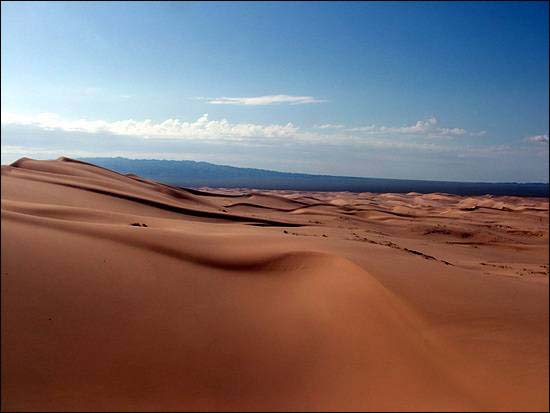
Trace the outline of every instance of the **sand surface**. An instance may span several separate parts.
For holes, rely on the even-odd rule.
[[[463,197],[444,194],[371,194],[205,189],[188,191],[64,158],[43,162],[24,158],[9,166],[2,166],[1,361],[1,408],[6,411],[43,410],[478,410],[549,410],[549,378],[548,199],[505,197]]]

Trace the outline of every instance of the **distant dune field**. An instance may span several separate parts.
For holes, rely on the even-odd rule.
[[[204,188],[185,190],[66,158],[46,162],[24,158],[2,169],[2,248],[1,405],[3,411],[52,410],[138,411],[225,410],[427,410],[508,411],[549,409],[549,271],[548,199],[487,196],[468,197],[441,193],[421,194],[273,191]]]

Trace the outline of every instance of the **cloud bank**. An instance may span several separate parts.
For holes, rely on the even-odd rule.
[[[208,114],[204,114],[194,121],[189,122],[171,118],[162,122],[156,123],[149,119],[141,121],[130,119],[111,122],[100,120],[89,120],[85,119],[73,120],[67,120],[54,113],[42,113],[35,116],[23,116],[15,114],[2,113],[2,124],[11,125],[30,125],[49,130],[58,129],[69,132],[102,133],[109,133],[117,135],[133,136],[151,139],[202,139],[243,140],[253,138],[291,138],[298,135],[298,129],[290,122],[284,125],[263,125],[248,123],[230,123],[227,119],[217,120],[208,120]]]
[[[80,119],[76,120],[68,120],[55,113],[42,113],[35,115],[22,115],[10,113],[2,113],[2,125],[28,125],[48,130],[60,130],[68,132],[101,133],[139,137],[146,139],[160,139],[238,141],[257,141],[276,140],[290,143],[298,141],[315,142],[322,142],[335,145],[348,143],[361,144],[368,144],[372,146],[413,147],[428,149],[433,147],[434,143],[417,141],[424,138],[451,138],[464,135],[479,136],[485,133],[484,131],[475,133],[469,132],[462,128],[439,127],[437,119],[433,117],[418,121],[412,125],[399,127],[381,126],[375,125],[351,128],[338,124],[327,124],[316,126],[311,130],[300,128],[292,123],[280,124],[233,123],[226,119],[210,120],[207,113],[192,121],[170,118],[161,122],[155,122],[149,119],[143,120],[132,119],[113,121]],[[406,138],[404,142],[401,138]]]

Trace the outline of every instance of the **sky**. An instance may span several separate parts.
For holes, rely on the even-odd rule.
[[[117,156],[140,159],[185,159],[282,171],[366,177],[493,182],[548,182],[549,166],[549,2],[102,2],[1,2],[1,158],[4,165],[24,156],[39,159],[70,157]]]

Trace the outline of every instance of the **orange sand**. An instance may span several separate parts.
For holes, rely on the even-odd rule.
[[[65,158],[41,162],[24,158],[9,166],[2,166],[2,331],[1,410],[333,410],[549,410],[549,380],[548,199],[509,197],[465,197],[443,194],[310,193],[291,191],[199,190],[180,189]]]

